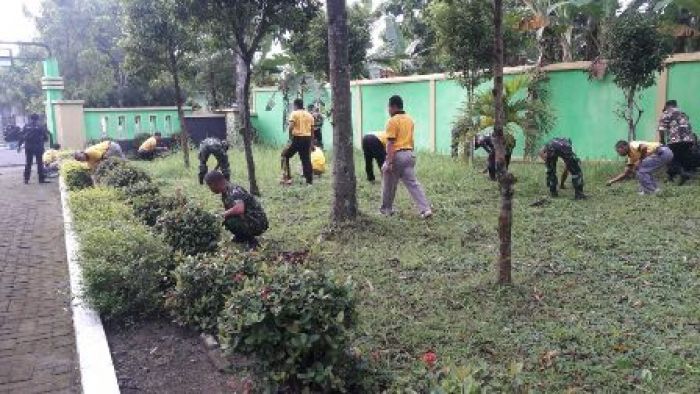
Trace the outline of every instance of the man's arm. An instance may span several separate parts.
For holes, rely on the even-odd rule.
[[[665,115],[661,114],[663,115],[660,117],[657,130],[659,135],[660,143],[664,144],[666,139],[666,135],[669,128],[668,126],[669,126]]]
[[[627,165],[624,172],[609,180],[606,184],[608,186],[613,185],[611,184],[617,183],[627,178],[634,173],[634,166],[632,165]]]
[[[393,166],[395,154],[396,150],[395,151],[394,139],[388,139],[386,148],[387,154],[385,165],[387,171],[391,172],[393,170]]]
[[[245,212],[245,204],[242,200],[238,200],[235,205],[223,212],[223,219],[227,219],[233,216],[239,216],[244,214]]]

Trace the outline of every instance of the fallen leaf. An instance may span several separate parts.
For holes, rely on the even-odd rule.
[[[555,358],[561,353],[557,350],[551,350],[544,353],[540,356],[540,359],[541,369],[549,368],[549,367],[553,366]]]

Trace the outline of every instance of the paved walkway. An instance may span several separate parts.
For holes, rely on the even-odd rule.
[[[37,185],[35,168],[29,186],[22,183],[22,169],[18,167],[0,169],[0,393],[80,392],[79,375],[74,332],[71,314],[69,278],[64,239],[64,230],[58,183]]]
[[[15,150],[11,150],[4,146],[0,148],[0,167],[15,166],[23,166],[25,161],[24,149],[19,153]]]

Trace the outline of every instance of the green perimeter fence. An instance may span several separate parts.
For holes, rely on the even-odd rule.
[[[353,81],[351,86],[354,139],[355,144],[358,148],[362,135],[383,129],[387,119],[386,104],[390,96],[397,94],[403,97],[406,111],[414,118],[416,125],[416,149],[446,154],[450,152],[452,123],[466,99],[466,90],[456,81],[443,74],[373,80]],[[588,78],[588,61],[545,66],[551,103],[557,118],[555,129],[545,138],[566,137],[573,141],[576,152],[583,160],[615,159],[614,142],[627,136],[627,125],[614,113],[623,103],[623,92],[615,86],[610,75],[601,80]],[[681,108],[700,126],[700,53],[675,55],[668,62],[666,69],[657,76],[655,85],[641,92],[639,104],[643,111],[637,130],[638,139],[656,140],[656,120],[666,99],[677,99]],[[283,110],[282,95],[276,88],[264,87],[253,90],[253,122],[261,142],[275,146],[283,145],[288,139],[282,123]],[[332,138],[332,127],[329,120],[323,126],[323,138],[329,148]],[[518,144],[514,156],[521,156],[524,144],[522,134],[517,134]],[[520,67],[505,70],[508,75],[524,74],[527,69]],[[491,81],[478,86],[478,91],[491,89]],[[315,99],[312,93],[304,97],[307,102]],[[331,94],[326,91],[323,96],[327,97]]]

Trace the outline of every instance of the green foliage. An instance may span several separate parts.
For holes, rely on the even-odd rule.
[[[435,33],[439,54],[448,70],[457,74],[461,83],[472,93],[481,78],[488,74],[492,64],[493,38],[493,26],[491,4],[488,0],[440,0],[429,3],[428,12],[428,20]]]
[[[93,185],[90,171],[84,164],[74,160],[66,160],[61,163],[60,172],[67,186],[68,190],[78,190],[90,187]]]
[[[98,187],[71,193],[69,203],[80,242],[79,258],[83,273],[84,295],[89,303],[107,319],[120,320],[145,317],[162,310],[163,286],[172,266],[171,252],[162,239],[150,232],[147,227],[137,222],[128,206],[124,203],[120,192],[111,188]]]
[[[125,188],[133,186],[140,183],[151,183],[151,179],[146,172],[139,168],[127,163],[121,165],[117,165],[112,168],[111,171],[104,171],[102,176],[99,178],[98,183],[116,188]],[[133,189],[134,192],[137,189]]]
[[[160,191],[158,186],[154,183],[149,180],[142,180],[135,183],[128,185],[121,190],[125,197],[130,201],[136,198],[144,196],[152,196],[156,197],[160,195]]]
[[[70,193],[69,206],[78,231],[81,231],[83,227],[98,226],[102,223],[108,223],[115,220],[128,222],[133,220],[133,214],[127,205],[122,202],[123,198],[122,194],[116,189],[98,186],[93,188],[84,189]]]
[[[128,162],[120,158],[116,157],[111,157],[104,160],[100,161],[93,171],[93,175],[97,183],[102,183],[105,176],[112,172],[116,168],[128,165]]]
[[[219,322],[219,331],[222,342],[235,351],[245,354],[254,354],[259,358],[268,377],[273,383],[286,383],[297,389],[302,387],[325,391],[342,389],[345,385],[338,373],[339,362],[344,356],[349,334],[355,319],[354,301],[351,296],[349,284],[338,283],[334,278],[315,271],[280,266],[264,270],[259,277],[247,280],[242,289],[234,291],[228,300]]]
[[[143,221],[143,223],[151,227],[155,226],[159,217],[165,213],[173,210],[185,203],[182,199],[177,197],[165,196],[158,194],[146,194],[133,197],[130,200],[134,215]]]
[[[178,322],[206,332],[216,332],[218,317],[224,307],[227,297],[235,290],[241,289],[248,278],[257,275],[257,266],[250,256],[230,251],[223,251],[213,255],[203,254],[195,256],[180,256],[177,267],[174,271],[175,285],[168,295],[166,302],[167,307]]]
[[[292,62],[296,64],[302,71],[312,73],[326,80],[329,78],[328,37],[328,27],[326,14],[324,10],[319,10],[308,24],[307,29],[297,31],[289,36],[285,43],[288,47]],[[365,64],[368,50],[371,46],[370,24],[372,20],[369,10],[358,3],[348,8],[347,22],[348,26],[348,39],[349,65],[351,78],[359,79],[365,75]]]
[[[206,211],[194,203],[190,202],[165,213],[157,219],[157,229],[162,233],[165,240],[175,251],[179,251],[186,255],[195,255],[201,253],[211,252],[216,250],[221,231],[221,224],[218,218],[214,215]]]
[[[80,263],[83,271],[84,294],[91,305],[103,316],[108,319],[120,320],[128,318],[148,317],[162,309],[162,284],[168,273],[171,263],[171,256],[167,245],[141,224],[120,221],[106,222],[100,221],[81,231]]]
[[[655,17],[632,10],[628,10],[616,18],[610,20],[605,30],[603,51],[607,62],[607,70],[612,74],[615,84],[625,91],[640,90],[652,86],[655,80],[656,73],[662,70],[664,61],[670,52],[669,40],[660,31]]]

